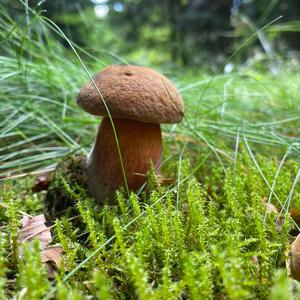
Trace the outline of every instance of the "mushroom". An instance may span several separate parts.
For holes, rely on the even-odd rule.
[[[160,123],[177,123],[182,120],[184,109],[182,98],[170,80],[153,70],[145,67],[111,65],[95,75],[93,80],[99,90],[98,92],[92,81],[81,88],[77,101],[78,105],[88,113],[104,117],[100,125],[94,145],[87,159],[86,168],[89,191],[98,202],[103,203],[107,197],[112,200],[114,192],[121,187],[127,187],[124,178],[120,158],[112,124],[104,104],[104,100],[111,116],[117,136],[127,182],[128,188],[135,191],[146,182],[146,176],[141,175],[147,173],[152,163],[159,171],[162,151],[162,139]]]

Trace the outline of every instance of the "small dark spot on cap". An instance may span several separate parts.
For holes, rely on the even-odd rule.
[[[130,71],[126,71],[124,74],[127,76],[132,76],[134,74]]]

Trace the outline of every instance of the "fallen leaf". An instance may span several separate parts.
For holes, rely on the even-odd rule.
[[[62,246],[60,245],[53,245],[55,246],[50,246],[43,250],[41,254],[41,260],[43,263],[52,262],[56,265],[57,268],[60,268],[62,259]]]
[[[46,219],[44,215],[41,214],[36,216],[31,217],[26,215],[22,218],[21,222],[22,226],[19,233],[18,241],[20,245],[26,242],[31,242],[35,238],[39,239],[40,245],[40,250],[41,262],[46,264],[48,272],[48,276],[51,280],[55,277],[54,274],[56,269],[60,268],[62,259],[62,246],[58,245],[49,246],[52,241],[52,236],[50,231],[50,227],[45,226]],[[22,247],[20,247],[20,257],[22,254]]]
[[[288,266],[290,271],[290,277],[298,281],[300,281],[300,233],[296,238],[294,242],[291,244],[290,249],[289,258],[289,262]]]
[[[267,213],[273,213],[278,214],[278,211],[275,205],[273,205],[273,204],[266,201],[266,198],[263,198],[262,201],[264,206],[266,207]]]
[[[44,214],[39,215],[31,217],[24,215],[21,221],[22,225],[22,227],[19,234],[18,242],[21,244],[25,242],[26,241],[31,241],[35,238],[39,238],[40,244],[41,249],[45,249],[52,241],[52,236],[50,230],[50,228],[45,225],[46,220]]]
[[[52,181],[53,177],[53,173],[49,172],[41,174],[40,175],[36,177],[35,181],[31,189],[33,193],[34,192],[38,192],[43,190],[47,190],[49,186]]]
[[[299,224],[300,226],[300,214],[297,208],[294,207],[290,209],[290,214],[292,218],[298,226]]]
[[[268,213],[273,213],[277,214],[278,212],[277,208],[276,207],[276,206],[271,203],[266,203],[266,205],[265,205],[268,211]]]

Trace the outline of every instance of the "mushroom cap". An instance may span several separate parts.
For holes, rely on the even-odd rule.
[[[184,109],[183,101],[181,96],[169,79],[155,71],[149,68],[143,67],[122,65],[124,66],[111,65],[95,75],[93,79],[96,85],[100,91],[113,118],[125,118],[147,123],[177,123],[182,120]],[[92,115],[107,116],[107,113],[101,97],[91,81],[81,88],[79,95],[77,99],[77,104],[84,110]]]

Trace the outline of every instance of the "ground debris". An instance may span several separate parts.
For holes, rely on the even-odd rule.
[[[60,268],[62,259],[62,247],[59,245],[55,245],[49,246],[52,241],[52,235],[50,231],[50,227],[45,226],[46,219],[43,213],[42,214],[31,217],[24,215],[21,221],[22,226],[19,232],[18,240],[19,246],[19,255],[22,256],[23,254],[23,248],[22,246],[25,242],[32,243],[34,239],[38,239],[40,243],[40,253],[41,261],[47,265],[48,273],[48,277],[52,279],[54,276],[55,269]]]
[[[87,179],[85,171],[86,156],[76,154],[69,157],[65,157],[62,161],[59,162],[54,173],[52,181],[45,197],[45,213],[47,220],[54,220],[61,215],[72,217],[73,215],[74,200],[64,191],[61,185],[61,178],[63,178],[71,185],[77,184],[87,190]]]
[[[22,228],[21,228],[19,233],[18,242],[21,244],[25,242],[26,241],[31,241],[35,238],[38,238],[40,243],[41,250],[45,249],[52,241],[52,234],[51,236],[50,228],[45,225],[46,220],[45,215],[41,214],[31,218],[28,216],[23,216],[22,221],[21,219]]]
[[[286,264],[290,274],[290,277],[298,281],[300,281],[300,234],[299,234],[291,245],[290,247],[290,251],[287,259],[287,263]]]
[[[39,192],[43,190],[47,190],[49,186],[52,181],[53,177],[53,172],[46,172],[48,173],[43,173],[37,176],[31,189],[33,193],[34,192]]]

